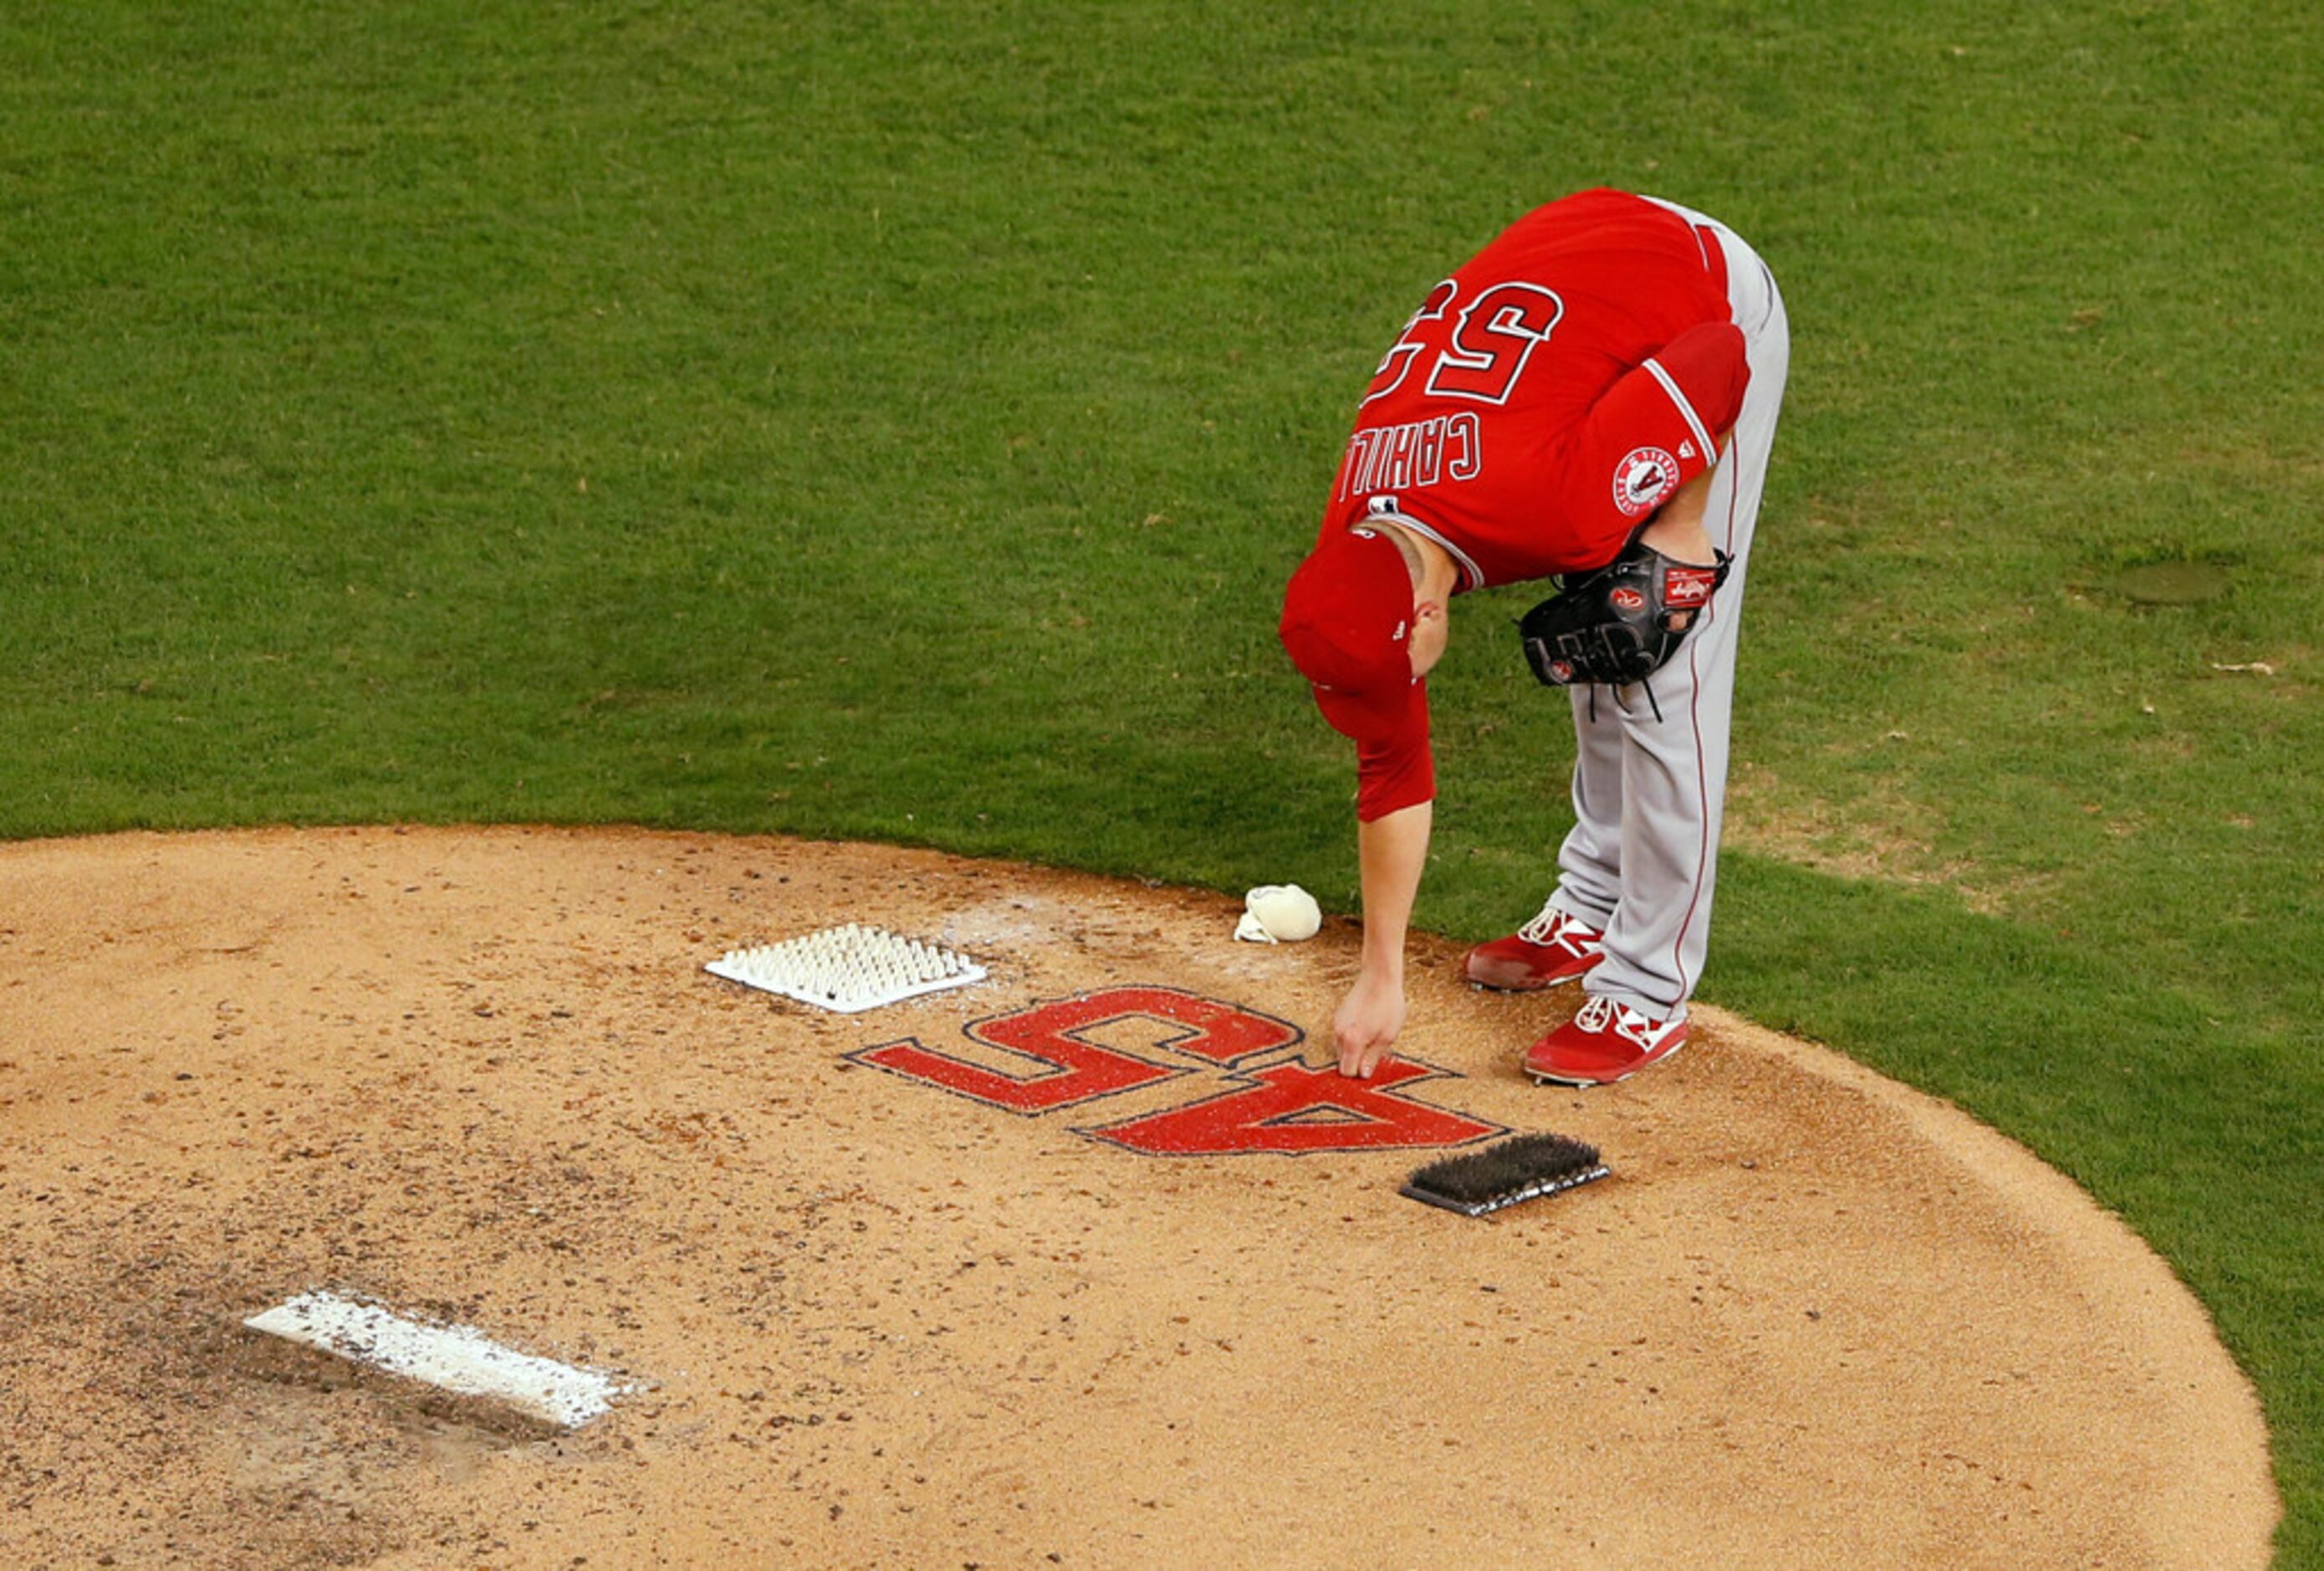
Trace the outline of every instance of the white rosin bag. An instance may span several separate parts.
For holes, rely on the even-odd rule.
[[[1262,943],[1296,942],[1313,938],[1321,927],[1321,912],[1315,899],[1297,884],[1257,886],[1247,892],[1244,911],[1233,935],[1239,940]]]

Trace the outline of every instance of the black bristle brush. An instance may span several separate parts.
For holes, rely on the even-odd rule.
[[[1522,1134],[1475,1152],[1438,1160],[1415,1170],[1398,1192],[1404,1196],[1468,1216],[1479,1216],[1522,1201],[1554,1194],[1609,1175],[1596,1147],[1560,1134]]]

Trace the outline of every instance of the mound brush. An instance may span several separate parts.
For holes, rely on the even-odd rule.
[[[1609,1175],[1610,1169],[1600,1161],[1597,1148],[1561,1134],[1523,1134],[1475,1152],[1439,1160],[1415,1170],[1398,1192],[1406,1197],[1473,1218],[1528,1199],[1552,1195]]]

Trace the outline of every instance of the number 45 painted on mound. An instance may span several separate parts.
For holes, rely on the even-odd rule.
[[[1450,1073],[1398,1058],[1386,1060],[1370,1081],[1345,1078],[1333,1067],[1312,1068],[1291,1056],[1262,1066],[1253,1062],[1298,1047],[1305,1033],[1284,1021],[1167,986],[1126,986],[1083,993],[969,1023],[962,1029],[985,1062],[929,1049],[909,1038],[858,1050],[845,1057],[1018,1114],[1036,1117],[1217,1067],[1233,1071],[1229,1090],[1168,1109],[1075,1132],[1142,1154],[1187,1156],[1452,1147],[1506,1132],[1504,1127],[1410,1100],[1400,1088]],[[1132,1030],[1149,1037],[1146,1052],[1132,1052],[1095,1040],[1102,1031],[1117,1042]]]

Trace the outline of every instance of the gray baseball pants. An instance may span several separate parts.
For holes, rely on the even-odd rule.
[[[1788,318],[1771,273],[1753,250],[1722,224],[1675,204],[1663,204],[1715,233],[1725,252],[1733,320],[1744,332],[1751,380],[1729,442],[1714,473],[1704,522],[1714,545],[1733,557],[1733,566],[1703,619],[1672,659],[1645,684],[1574,689],[1571,695],[1578,744],[1571,793],[1576,821],[1559,852],[1560,881],[1551,903],[1604,933],[1604,957],[1582,980],[1585,992],[1631,1005],[1660,1021],[1683,1017],[1704,962],[1713,899],[1727,771],[1738,636],[1751,560],[1753,535],[1788,368]]]

